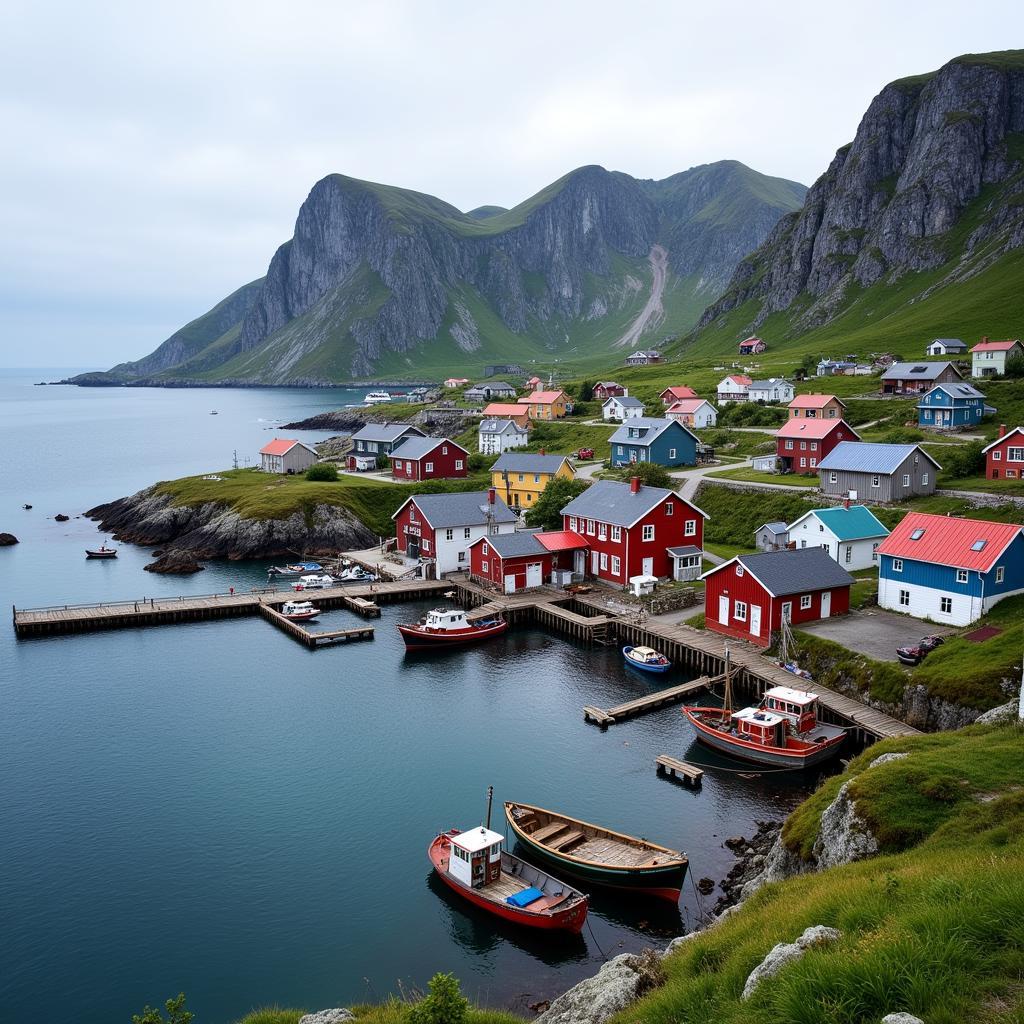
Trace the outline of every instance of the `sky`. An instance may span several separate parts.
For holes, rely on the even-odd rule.
[[[1024,4],[994,0],[828,3],[559,0],[490,4],[482,2],[281,2],[0,0],[0,366],[105,367],[143,355],[240,285],[263,275],[277,245],[289,238],[299,206],[316,180],[334,171],[431,193],[465,210],[487,203],[512,207],[576,166],[593,163],[644,178],[661,178],[701,163],[735,158],[762,172],[811,184],[853,134],[870,100],[888,81],[937,68],[958,54],[1024,46]]]

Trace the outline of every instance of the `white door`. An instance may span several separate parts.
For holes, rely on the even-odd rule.
[[[781,612],[781,618],[787,622],[792,622],[792,602],[786,602],[782,603]]]
[[[755,636],[760,636],[761,632],[761,614],[762,610],[760,605],[750,605],[750,633]]]
[[[528,563],[526,573],[526,584],[527,588],[537,587],[541,586],[543,582],[542,569],[542,563]]]
[[[720,596],[719,599],[719,606],[718,619],[720,624],[727,625],[729,624],[730,601],[728,597]]]
[[[506,594],[511,594],[516,591],[515,578],[515,574],[510,574],[504,576],[504,590]]]
[[[599,552],[595,550],[592,551],[591,564],[591,574],[596,577],[599,571]]]
[[[642,560],[642,574],[649,576],[653,575],[653,557],[647,557]]]
[[[830,616],[831,592],[826,591],[821,593],[821,617],[826,618]]]

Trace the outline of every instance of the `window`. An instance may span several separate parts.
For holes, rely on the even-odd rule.
[[[892,568],[893,572],[903,573],[903,560],[899,558],[894,558],[892,564]]]
[[[1007,460],[1014,462],[1024,462],[1024,447],[1009,447],[1007,450]]]
[[[872,487],[876,488],[880,486],[880,479],[878,475],[874,475],[872,478],[871,485]]]
[[[810,462],[810,466],[811,468],[815,468],[817,464],[817,460],[815,457],[811,457]]]
[[[459,551],[457,561],[460,563],[464,563],[466,559],[466,551]]]
[[[601,552],[599,561],[600,565],[600,569],[603,571],[608,569],[608,558],[607,553]]]
[[[969,575],[968,570],[964,569],[958,569],[956,573],[956,583],[967,583]]]
[[[485,542],[482,546],[482,550],[481,552],[482,556],[487,557],[489,554],[489,545]]]
[[[1005,570],[1003,566],[998,566],[996,569],[995,580],[996,584],[1000,584],[1004,582],[1005,574]]]
[[[902,487],[910,487],[910,474],[903,474],[902,479]]]
[[[929,474],[926,472],[924,472],[921,477],[921,482],[922,486],[927,486],[929,482]]]
[[[648,524],[643,526],[642,533],[642,541],[646,542],[654,540],[655,532],[655,528],[653,524]]]
[[[1001,453],[998,449],[992,452],[992,457],[993,461],[1001,461]]]
[[[445,541],[452,541],[454,536],[454,530],[449,528],[445,530]]]
[[[810,449],[812,451],[817,451],[818,447],[817,442],[811,442]]]
[[[940,612],[943,614],[950,614],[952,610],[952,598],[944,596],[940,598]]]
[[[696,530],[697,520],[691,519],[686,521],[684,529],[684,536],[696,536]]]
[[[912,531],[909,539],[915,541],[920,540],[924,536],[925,530],[922,528],[917,528]]]
[[[744,574],[744,567],[741,563],[737,563],[735,567],[735,575],[738,577],[742,577]]]
[[[534,482],[536,483],[540,483],[540,478],[541,480],[540,474],[534,474]]]
[[[464,460],[455,460],[455,470],[462,470],[464,467]]]
[[[523,473],[519,473],[518,476],[518,482],[522,483],[525,479],[525,475]]]
[[[736,600],[734,603],[734,618],[740,621],[746,621],[747,617],[747,606],[746,602]]]
[[[621,527],[613,525],[611,528],[611,540],[614,542],[621,542]]]
[[[602,541],[607,540],[607,527],[605,523],[600,523],[598,527],[598,539]]]
[[[805,441],[800,441],[800,450],[805,451],[807,447],[807,442]]]
[[[425,462],[424,473],[429,473],[433,472],[434,468],[433,462]]]
[[[442,446],[442,454],[447,456],[448,452],[448,446]]]
[[[577,518],[574,516],[569,516],[569,530],[573,532],[577,532]]]
[[[821,524],[819,524],[819,532],[824,532],[824,526]]]
[[[802,467],[806,467],[806,461],[807,463],[806,457],[801,457],[800,460],[800,466]]]
[[[595,535],[595,521],[591,519],[587,519],[587,529],[586,531],[588,535],[593,536]]]
[[[877,563],[877,550],[879,546],[879,542],[874,542],[872,545],[872,561]]]
[[[812,599],[812,595],[808,594],[800,596],[800,610],[807,610],[811,608]]]
[[[618,445],[617,448],[617,454],[621,457],[624,453],[624,449],[622,445]]]
[[[794,445],[792,440],[786,440],[785,445],[786,450],[793,450]]]
[[[836,484],[838,480],[837,472],[831,471],[829,474],[829,479],[831,484]]]
[[[900,607],[910,607],[910,591],[901,589],[899,592],[899,603]]]
[[[416,509],[414,505],[410,506],[409,517],[409,521],[414,524],[417,520]]]
[[[612,575],[617,576],[620,574],[621,568],[621,561],[619,557],[613,555],[611,558],[611,571]]]
[[[471,528],[467,526],[464,530],[464,539],[470,539],[471,535]]]
[[[668,456],[670,459],[674,459],[678,456],[676,454],[677,452],[677,448],[670,448],[668,452]]]
[[[487,560],[483,560],[481,564],[482,564],[482,571],[485,575],[489,573],[489,564]]]
[[[666,516],[672,516],[674,513],[674,503],[670,501],[665,503],[665,512]]]
[[[429,552],[430,548],[430,540],[427,538],[423,538],[421,546],[424,553]]]

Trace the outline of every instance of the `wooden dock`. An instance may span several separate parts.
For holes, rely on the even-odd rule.
[[[268,604],[262,604],[259,609],[260,614],[268,621],[296,640],[312,650],[325,646],[364,640],[373,640],[375,628],[368,626],[330,631],[313,632],[304,628],[300,623],[293,622]]]
[[[605,710],[588,705],[583,708],[585,720],[592,721],[599,725],[606,726],[680,701],[692,694],[700,691],[721,680],[724,676],[712,678],[703,676],[695,680],[675,686],[655,691]]]
[[[665,754],[656,756],[656,770],[659,775],[667,775],[674,779],[678,778],[694,786],[701,784],[704,772],[701,768]]]

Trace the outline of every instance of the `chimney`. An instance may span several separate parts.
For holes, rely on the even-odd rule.
[[[982,336],[981,341],[983,343],[987,343],[989,339],[988,336]]]
[[[495,504],[496,494],[496,489],[493,487],[489,487],[487,494],[487,500],[489,505]]]
[[[639,492],[641,485],[639,477],[633,476],[630,480],[630,487],[631,493],[635,494]]]
[[[1006,424],[1000,424],[998,434],[998,438],[1003,438],[1006,433]]]

